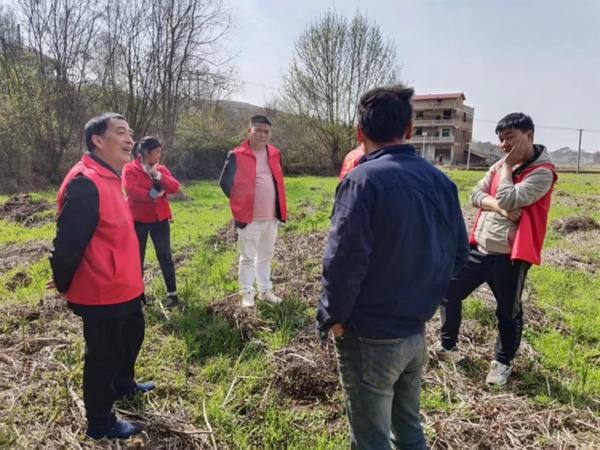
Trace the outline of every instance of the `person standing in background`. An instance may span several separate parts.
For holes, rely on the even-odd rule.
[[[177,306],[178,298],[174,263],[172,258],[170,236],[170,222],[172,215],[167,195],[176,193],[179,189],[179,183],[165,166],[159,164],[162,154],[162,143],[155,137],[149,136],[139,140],[134,149],[134,160],[125,165],[123,169],[123,180],[127,201],[133,215],[135,230],[138,237],[141,262],[143,271],[148,233],[152,239],[157,257],[167,289],[167,295],[164,306],[170,307]]]
[[[271,122],[264,115],[256,115],[251,118],[248,130],[249,137],[240,146],[235,148],[228,153],[220,178],[220,185],[224,193],[228,197],[238,235],[238,246],[240,251],[239,268],[239,279],[241,290],[241,302],[243,307],[253,307],[255,303],[254,282],[256,278],[260,299],[273,304],[281,303],[281,299],[273,293],[270,275],[271,261],[273,257],[279,222],[285,222],[287,217],[284,181],[279,150],[269,143],[271,135]]]

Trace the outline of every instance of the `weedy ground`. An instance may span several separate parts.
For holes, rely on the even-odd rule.
[[[274,289],[286,301],[274,307],[259,303],[254,311],[240,308],[237,296],[236,232],[231,223],[228,203],[215,182],[187,183],[183,189],[193,200],[173,202],[172,244],[182,309],[170,310],[161,307],[166,292],[151,244],[148,248],[145,275],[148,299],[146,337],[138,362],[137,379],[157,382],[156,390],[116,404],[119,416],[146,423],[146,430],[141,436],[119,443],[89,440],[82,435],[85,424],[81,387],[83,344],[80,320],[66,308],[64,300],[44,290],[44,282],[51,277],[47,254],[54,232],[54,190],[15,198],[0,197],[0,257],[0,448],[113,448],[326,449],[347,448],[349,440],[332,345],[317,342],[313,320],[320,288],[320,270],[336,183],[336,178],[290,177],[286,181],[290,216],[287,224],[281,226],[273,268]],[[425,368],[422,397],[422,417],[429,445],[435,449],[458,448],[600,448],[600,229],[600,183],[597,175],[561,174],[554,196],[542,266],[532,268],[524,293],[525,324],[524,337],[509,384],[503,389],[489,388],[485,382],[496,334],[493,295],[484,286],[466,300],[460,345],[467,357],[456,365],[438,361],[432,352]],[[470,190],[483,172],[447,171],[457,184],[469,228],[477,211],[467,205]],[[440,327],[437,316],[427,325],[429,344],[433,344]]]

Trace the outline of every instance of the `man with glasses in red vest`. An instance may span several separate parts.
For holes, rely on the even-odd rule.
[[[527,273],[532,264],[540,265],[542,247],[545,235],[552,190],[557,177],[545,146],[534,144],[534,124],[530,117],[522,113],[512,113],[500,120],[495,130],[505,157],[492,166],[484,177],[473,190],[470,198],[472,205],[480,209],[470,235],[470,259],[453,278],[440,308],[442,325],[440,341],[433,347],[440,359],[455,362],[462,360],[457,344],[461,318],[461,302],[484,282],[488,283],[497,301],[496,312],[499,333],[495,345],[495,356],[486,379],[488,384],[505,385],[512,370],[511,363],[520,345],[523,323],[521,296]]]

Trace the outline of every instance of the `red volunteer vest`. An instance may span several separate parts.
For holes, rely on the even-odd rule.
[[[342,168],[339,177],[339,181],[350,171],[357,166],[360,159],[364,154],[364,147],[361,143],[361,145],[347,154],[343,159]]]
[[[179,183],[164,165],[158,164],[157,169],[161,174],[161,180],[159,184],[165,190],[166,194],[154,200],[147,195],[154,183],[150,175],[146,172],[142,166],[139,157],[133,161],[125,165],[122,172],[123,185],[125,189],[126,199],[132,213],[134,221],[147,223],[151,223],[161,221],[168,219],[172,219],[172,215],[168,198],[168,194],[175,194],[179,189]]]
[[[107,305],[130,301],[143,293],[144,288],[141,272],[141,265],[138,240],[134,229],[132,215],[122,193],[120,177],[85,154],[80,161],[69,171],[62,183],[57,196],[58,212],[62,209],[64,196],[68,182],[80,172],[93,181],[99,192],[99,219],[95,232],[82,257],[66,295],[69,302],[86,305]]]
[[[244,223],[251,223],[254,201],[254,196],[256,172],[256,158],[249,146],[249,139],[233,150],[236,160],[236,172],[234,177],[233,186],[230,196],[230,206],[235,220]],[[276,201],[278,204],[282,222],[287,219],[287,212],[284,182],[280,154],[277,148],[269,144],[268,149],[269,164],[276,183]]]
[[[551,196],[557,177],[552,164],[544,163],[543,164],[533,165],[527,168],[521,173],[512,179],[515,184],[520,182],[533,170],[540,167],[546,167],[553,171],[554,179],[552,186],[544,196],[531,205],[522,208],[522,215],[518,226],[514,244],[511,251],[511,260],[518,259],[526,261],[539,266],[541,262],[541,252],[546,232],[548,214],[551,202]],[[496,170],[493,175],[490,193],[494,197],[500,180],[500,170]],[[473,225],[470,236],[470,244],[477,244],[476,240],[474,236],[477,224],[482,211],[480,208]]]

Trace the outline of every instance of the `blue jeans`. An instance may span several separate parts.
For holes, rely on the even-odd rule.
[[[420,397],[422,368],[426,359],[427,347],[424,333],[404,338],[385,340],[374,340],[359,337],[347,331],[343,336],[334,339],[346,410],[350,426],[351,438],[351,449],[372,450],[390,449],[392,444],[399,449],[426,449],[426,443],[420,420]]]

